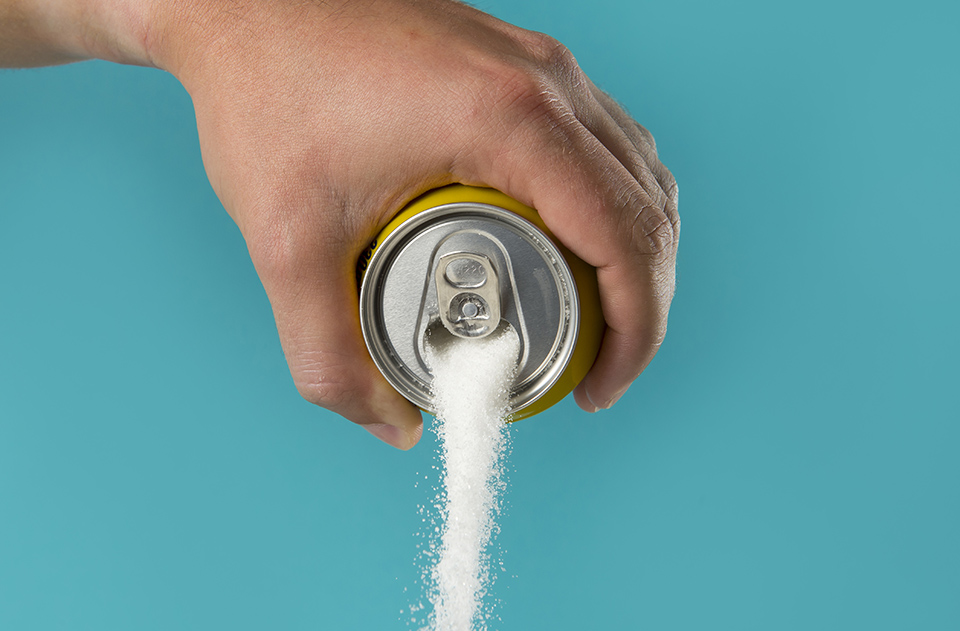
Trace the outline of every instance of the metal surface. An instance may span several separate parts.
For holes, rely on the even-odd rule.
[[[499,327],[511,326],[521,339],[517,376],[510,401],[514,412],[534,402],[555,383],[572,355],[578,332],[579,306],[573,275],[556,246],[534,224],[503,208],[473,202],[446,204],[418,213],[386,236],[371,256],[361,289],[360,311],[364,338],[379,369],[396,389],[424,410],[432,411],[431,376],[426,360],[426,344],[441,344],[452,335],[469,338],[472,325],[484,336]],[[495,302],[500,316],[493,317]],[[485,311],[488,321],[477,318]]]
[[[488,258],[479,254],[464,252],[457,252],[440,257],[435,275],[439,314],[442,323],[449,332],[458,337],[472,339],[485,337],[499,327],[501,314],[498,275]]]

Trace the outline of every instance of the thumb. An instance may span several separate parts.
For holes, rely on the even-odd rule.
[[[331,239],[332,243],[315,243],[313,239],[281,239],[295,244],[263,250],[250,246],[251,254],[272,305],[279,335],[292,376],[299,393],[310,402],[330,410],[360,425],[385,442],[401,449],[409,449],[418,442],[422,432],[422,419],[419,411],[387,383],[371,359],[362,338],[354,265],[356,256],[337,239]]]

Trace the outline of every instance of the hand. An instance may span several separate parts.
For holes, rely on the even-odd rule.
[[[327,2],[201,2],[156,4],[149,18],[128,20],[143,31],[109,50],[124,50],[137,40],[146,45],[132,60],[155,65],[175,73],[193,98],[205,167],[214,189],[241,230],[272,305],[282,344],[297,388],[306,399],[341,414],[398,448],[411,448],[422,431],[419,412],[388,385],[369,358],[360,334],[354,264],[366,244],[404,204],[427,190],[454,182],[494,187],[538,210],[550,228],[574,253],[597,268],[606,332],[597,362],[574,393],[579,406],[590,411],[611,406],[650,362],[664,337],[669,306],[673,296],[679,225],[676,182],[658,159],[653,138],[583,74],[569,51],[549,37],[512,26],[452,0],[331,0]]]

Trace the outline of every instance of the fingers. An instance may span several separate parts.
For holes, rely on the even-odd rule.
[[[579,407],[589,411],[609,407],[622,397],[628,387],[645,369],[659,349],[666,333],[668,313],[675,287],[675,259],[680,227],[676,182],[672,175],[659,160],[652,135],[629,116],[614,100],[590,83],[592,97],[579,111],[578,118],[634,177],[658,210],[650,212],[656,221],[669,220],[672,231],[672,242],[665,252],[643,257],[639,265],[630,266],[615,273],[610,267],[598,269],[598,281],[602,289],[601,298],[608,325],[598,357],[592,369],[577,388],[574,395]],[[638,301],[646,306],[644,321],[624,322],[636,308]],[[635,296],[624,296],[624,287],[636,292]]]
[[[487,167],[495,180],[490,184],[536,208],[557,237],[579,257],[597,268],[602,308],[607,327],[597,361],[574,394],[579,405],[590,411],[611,406],[653,359],[664,337],[675,280],[674,269],[679,222],[671,195],[660,182],[672,182],[638,125],[626,130],[614,116],[590,94],[573,108],[574,116],[554,99],[546,99],[538,119],[516,127],[508,146],[480,161],[479,168]]]
[[[615,100],[591,83],[591,92],[597,103],[601,105],[610,118],[630,141],[642,158],[645,164],[654,175],[661,189],[667,195],[667,202],[664,210],[668,217],[675,225],[675,230],[679,235],[680,223],[678,208],[678,188],[675,178],[659,159],[657,154],[655,140],[648,130],[635,121]]]
[[[318,239],[313,234],[329,234],[330,228],[328,224],[322,232],[305,227],[296,234],[268,234],[277,230],[267,229],[248,237],[252,257],[271,302],[285,354],[297,389],[306,400],[335,412],[360,425],[385,442],[401,449],[409,449],[419,440],[422,430],[421,413],[389,385],[372,362],[363,341],[359,323],[358,300],[353,265],[357,255],[336,238]],[[295,221],[285,223],[284,232],[297,225]]]

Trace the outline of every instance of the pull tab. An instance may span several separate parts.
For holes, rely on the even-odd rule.
[[[487,336],[497,328],[501,318],[500,291],[497,273],[489,259],[481,254],[462,252],[440,256],[435,276],[440,318],[445,328],[454,335],[463,338],[479,338]]]

